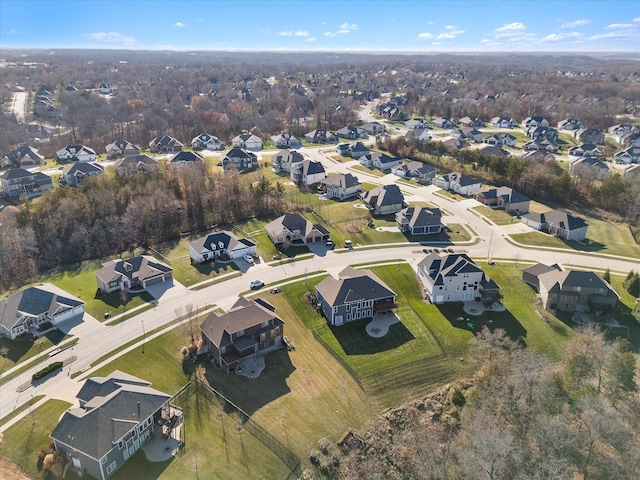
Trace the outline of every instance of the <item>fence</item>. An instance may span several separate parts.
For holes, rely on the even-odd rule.
[[[312,333],[315,339],[324,347],[327,352],[331,354],[333,358],[337,360],[341,365],[368,396],[370,393],[362,384],[359,376],[345,360],[325,341],[321,334],[327,331],[330,328],[325,324],[312,327]]]
[[[235,412],[237,421],[240,424],[252,435],[278,456],[290,470],[285,480],[290,480],[298,477],[302,474],[300,459],[289,449],[261,426],[252,420],[251,417],[238,406],[225,397],[224,395],[213,388],[197,375],[194,380],[191,380],[177,392],[172,398],[172,403],[182,406],[193,393],[201,394],[209,401],[221,409],[229,408]]]

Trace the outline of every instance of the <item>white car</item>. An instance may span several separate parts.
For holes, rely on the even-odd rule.
[[[247,262],[251,264],[255,263],[254,262],[254,260],[252,256],[248,254],[247,254],[243,256],[243,259]]]
[[[250,288],[253,290],[262,288],[264,286],[264,282],[261,280],[255,280],[251,282],[250,283]]]

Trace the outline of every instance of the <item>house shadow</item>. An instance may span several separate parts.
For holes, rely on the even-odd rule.
[[[486,329],[493,331],[500,329],[504,330],[510,338],[526,347],[526,341],[527,331],[514,315],[509,310],[499,311],[486,311],[479,315],[469,315],[465,313],[461,302],[453,302],[455,303],[442,304],[436,305],[441,313],[450,323],[455,328],[471,331],[474,335],[479,333]]]
[[[212,262],[196,263],[192,262],[193,267],[200,273],[205,276],[218,275],[240,270],[236,263],[232,261],[224,262],[217,262]]]
[[[581,242],[574,241],[570,240],[559,239],[568,247],[574,250],[578,251],[591,252],[603,251],[607,247],[601,243],[588,238]]]
[[[245,412],[250,415],[271,402],[291,392],[290,388],[287,383],[287,379],[296,369],[290,358],[289,353],[285,348],[268,353],[265,359],[266,366],[259,376],[250,378],[232,373],[228,375],[221,369],[207,362],[206,366],[205,381],[213,388],[219,392],[230,401],[239,407]],[[224,402],[220,403],[227,413],[232,413],[233,408]]]
[[[389,326],[389,332],[381,337],[375,338],[369,335],[366,330],[366,325],[372,320],[369,318],[350,322],[340,326],[327,326],[344,351],[346,355],[368,355],[395,349],[415,338],[401,321]]]
[[[123,297],[120,291],[107,294],[103,294],[100,289],[96,289],[96,293],[93,298],[100,300],[115,310],[121,307],[128,305],[132,298],[138,297],[145,302],[152,302],[155,298],[146,291],[142,291],[135,293],[131,292],[127,292],[127,295]]]

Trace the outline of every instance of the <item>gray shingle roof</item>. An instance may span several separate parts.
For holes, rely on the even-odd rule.
[[[328,277],[324,279],[317,285],[316,289],[331,306],[338,306],[354,300],[374,300],[392,297],[397,295],[371,271],[365,269],[357,270],[352,267],[346,267],[339,275],[338,281],[332,277]]]
[[[36,287],[30,287],[0,301],[0,323],[8,329],[20,324],[24,316],[36,317],[42,314],[46,314],[50,316],[76,307],[83,304],[81,301],[61,296],[43,289]]]

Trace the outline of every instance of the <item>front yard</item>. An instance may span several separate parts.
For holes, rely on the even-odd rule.
[[[520,222],[517,218],[507,213],[501,209],[494,209],[484,205],[479,206],[471,208],[497,225],[509,225],[515,222]]]

